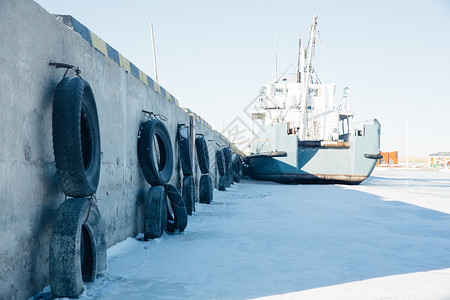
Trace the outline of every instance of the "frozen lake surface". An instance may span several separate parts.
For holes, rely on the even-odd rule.
[[[357,186],[331,185],[282,185],[268,182],[244,181],[223,192],[214,191],[214,203],[210,205],[197,204],[197,211],[190,218],[185,233],[172,235],[165,234],[160,238],[146,242],[130,238],[108,249],[108,272],[104,277],[88,284],[80,299],[245,299],[262,297],[308,299],[450,299],[450,172],[377,169],[369,179]]]

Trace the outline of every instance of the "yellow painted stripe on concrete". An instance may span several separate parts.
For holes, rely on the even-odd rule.
[[[94,33],[93,32],[89,32],[91,33],[91,38],[93,47],[94,47],[101,52],[107,57],[108,57],[107,51],[106,42],[104,41]]]
[[[198,115],[195,115],[197,121],[200,122],[200,119]]]
[[[158,83],[154,81],[154,91],[160,94],[161,96],[161,91],[160,87]]]
[[[138,68],[140,80],[146,85],[148,86],[148,82],[147,75],[144,73],[139,69]]]
[[[170,102],[171,100],[171,95],[166,89],[166,100]]]
[[[120,66],[126,70],[126,71],[130,73],[131,72],[130,67],[130,62],[124,57],[119,53],[119,56]]]
[[[179,107],[179,103],[177,98],[174,98],[175,104],[175,105]]]

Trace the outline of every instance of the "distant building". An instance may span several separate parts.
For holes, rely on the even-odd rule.
[[[382,158],[377,161],[377,165],[375,166],[385,166],[383,167],[390,166],[398,166],[398,151],[394,151],[392,152],[380,152],[380,153],[382,156]]]
[[[440,166],[445,167],[450,167],[450,152],[436,152],[438,153],[433,153],[429,155],[428,156],[428,165],[434,167]]]

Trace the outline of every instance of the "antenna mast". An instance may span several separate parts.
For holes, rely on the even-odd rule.
[[[302,104],[301,106],[303,110],[303,119],[302,139],[305,139],[310,136],[310,128],[308,118],[307,98],[309,89],[308,85],[311,78],[312,67],[311,62],[312,64],[312,58],[314,51],[315,40],[315,36],[317,24],[317,16],[315,15],[312,22],[311,29],[309,45],[308,54],[307,52],[306,72],[305,76],[303,80],[302,99]]]
[[[155,45],[154,38],[153,27],[152,22],[150,22],[151,36],[152,41],[153,59],[154,66],[155,80],[157,84],[158,82],[157,68],[156,61]]]
[[[298,55],[297,72],[297,83],[300,83],[301,79],[300,72],[300,66],[301,50],[301,39],[299,39],[299,44]]]
[[[276,42],[275,57],[275,82],[279,81],[278,80],[277,71],[277,57],[278,41],[278,30],[276,30]]]

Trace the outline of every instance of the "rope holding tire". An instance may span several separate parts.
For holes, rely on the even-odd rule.
[[[220,150],[220,149],[216,151],[216,161],[218,172],[220,176],[224,176],[225,174],[225,167],[224,154],[223,150]]]
[[[178,125],[179,129],[178,130],[178,139],[180,151],[180,158],[183,175],[184,176],[191,176],[193,175],[193,171],[191,151],[191,145],[190,140],[189,127]]]
[[[63,192],[68,196],[73,197],[86,197],[95,194],[98,187],[100,172],[101,158],[100,131],[97,110],[94,96],[90,85],[84,80],[79,77],[65,77],[57,85],[53,102],[52,125],[53,147],[57,172]]]
[[[208,174],[210,170],[210,165],[208,149],[205,139],[203,136],[198,136],[195,141],[196,148],[199,167],[202,174]]]
[[[169,134],[165,125],[160,120],[152,119],[142,124],[139,131],[138,140],[138,157],[142,172],[147,182],[152,185],[164,185],[168,183],[172,175],[174,162],[172,145]]]

